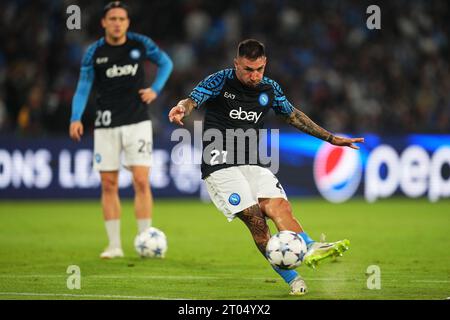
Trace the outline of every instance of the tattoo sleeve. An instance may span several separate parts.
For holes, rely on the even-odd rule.
[[[185,117],[187,117],[197,105],[197,103],[193,100],[191,98],[187,98],[180,101],[179,101],[177,105],[181,106],[185,108]]]
[[[267,243],[270,238],[270,231],[266,221],[263,213],[258,205],[253,206],[248,208],[237,214],[237,217],[241,219],[246,225],[250,231],[256,245],[261,253],[265,256],[265,251]]]
[[[294,108],[294,111],[290,115],[286,117],[286,122],[291,125],[302,131],[320,139],[327,141],[327,142],[331,142],[334,136],[329,132],[318,125],[311,120],[306,114],[299,110]]]

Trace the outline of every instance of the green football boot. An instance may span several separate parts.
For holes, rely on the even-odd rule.
[[[338,257],[343,255],[343,253],[349,249],[350,241],[346,239],[334,242],[327,243],[329,242],[314,242],[309,248],[303,260],[303,264],[314,269],[318,264],[318,262],[325,259],[329,257]]]

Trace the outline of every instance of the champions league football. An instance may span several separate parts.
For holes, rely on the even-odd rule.
[[[300,266],[307,251],[307,247],[305,241],[298,235],[294,232],[290,231],[281,231],[271,237],[266,248],[266,256],[269,262],[274,266],[283,269],[294,269]]]
[[[163,231],[153,227],[148,228],[148,229],[137,235],[134,241],[134,245],[135,249],[139,255],[143,258],[164,258],[168,248],[167,238]]]

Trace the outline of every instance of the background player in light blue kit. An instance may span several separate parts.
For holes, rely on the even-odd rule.
[[[120,235],[120,225],[121,207],[118,192],[118,181],[122,150],[124,154],[124,165],[132,172],[135,195],[134,203],[139,233],[151,225],[153,202],[149,182],[152,148],[152,126],[147,107],[160,93],[171,73],[173,66],[171,59],[148,37],[127,31],[130,24],[127,6],[119,1],[114,1],[105,6],[101,22],[106,35],[90,46],[83,57],[78,85],[73,99],[70,129],[70,137],[78,142],[83,134],[83,125],[81,120],[94,80],[97,86],[95,127],[94,134],[94,168],[100,172],[102,189],[101,198],[104,218],[110,245],[100,254],[101,258],[114,258],[123,256]],[[159,67],[156,77],[150,88],[145,86],[144,60],[149,60]]]

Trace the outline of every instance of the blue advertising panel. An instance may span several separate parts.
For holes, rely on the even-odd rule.
[[[93,151],[93,139],[85,138],[78,144],[67,138],[18,139],[1,137],[0,142],[0,198],[7,199],[37,199],[94,198],[100,198],[100,178],[98,172],[94,171],[92,167]],[[205,192],[200,173],[200,166],[190,163],[177,164],[171,161],[171,151],[175,143],[166,147],[155,145],[152,156],[153,164],[150,181],[152,186],[152,190],[155,197],[183,197],[198,196]],[[122,197],[133,197],[132,176],[128,170],[122,168],[119,175],[119,192]]]
[[[332,202],[342,202],[357,196],[362,196],[370,202],[396,195],[400,195],[412,198],[425,197],[432,201],[450,197],[450,135],[427,135],[421,134],[390,137],[375,135],[364,135],[365,143],[360,145],[360,150],[336,147],[308,135],[297,133],[280,133],[279,138],[279,148],[270,156],[280,159],[274,169],[289,197],[306,196],[320,196]],[[0,142],[0,198],[5,199],[70,198],[98,198],[100,194],[100,182],[98,173],[92,169],[92,139],[85,139],[80,143],[75,143],[67,138],[50,138],[28,139],[9,137],[1,137]],[[194,154],[197,159],[202,155],[199,147],[189,144],[180,145],[169,141],[170,144],[153,146],[153,166],[150,180],[155,197],[207,197],[205,187],[201,179],[200,165],[192,162],[179,162],[176,158],[178,154]],[[121,169],[119,183],[120,195],[124,197],[133,197],[133,192],[131,175],[126,169]]]
[[[336,147],[309,136],[296,133],[290,134],[280,134],[280,171],[278,176],[288,194],[298,196],[310,196],[319,194],[329,201],[336,202],[343,202],[357,195],[364,196],[366,200],[370,202],[396,195],[403,195],[411,198],[426,197],[431,201],[450,197],[450,135],[428,135],[420,134],[390,137],[375,135],[364,135],[365,143],[359,144],[360,150]]]

